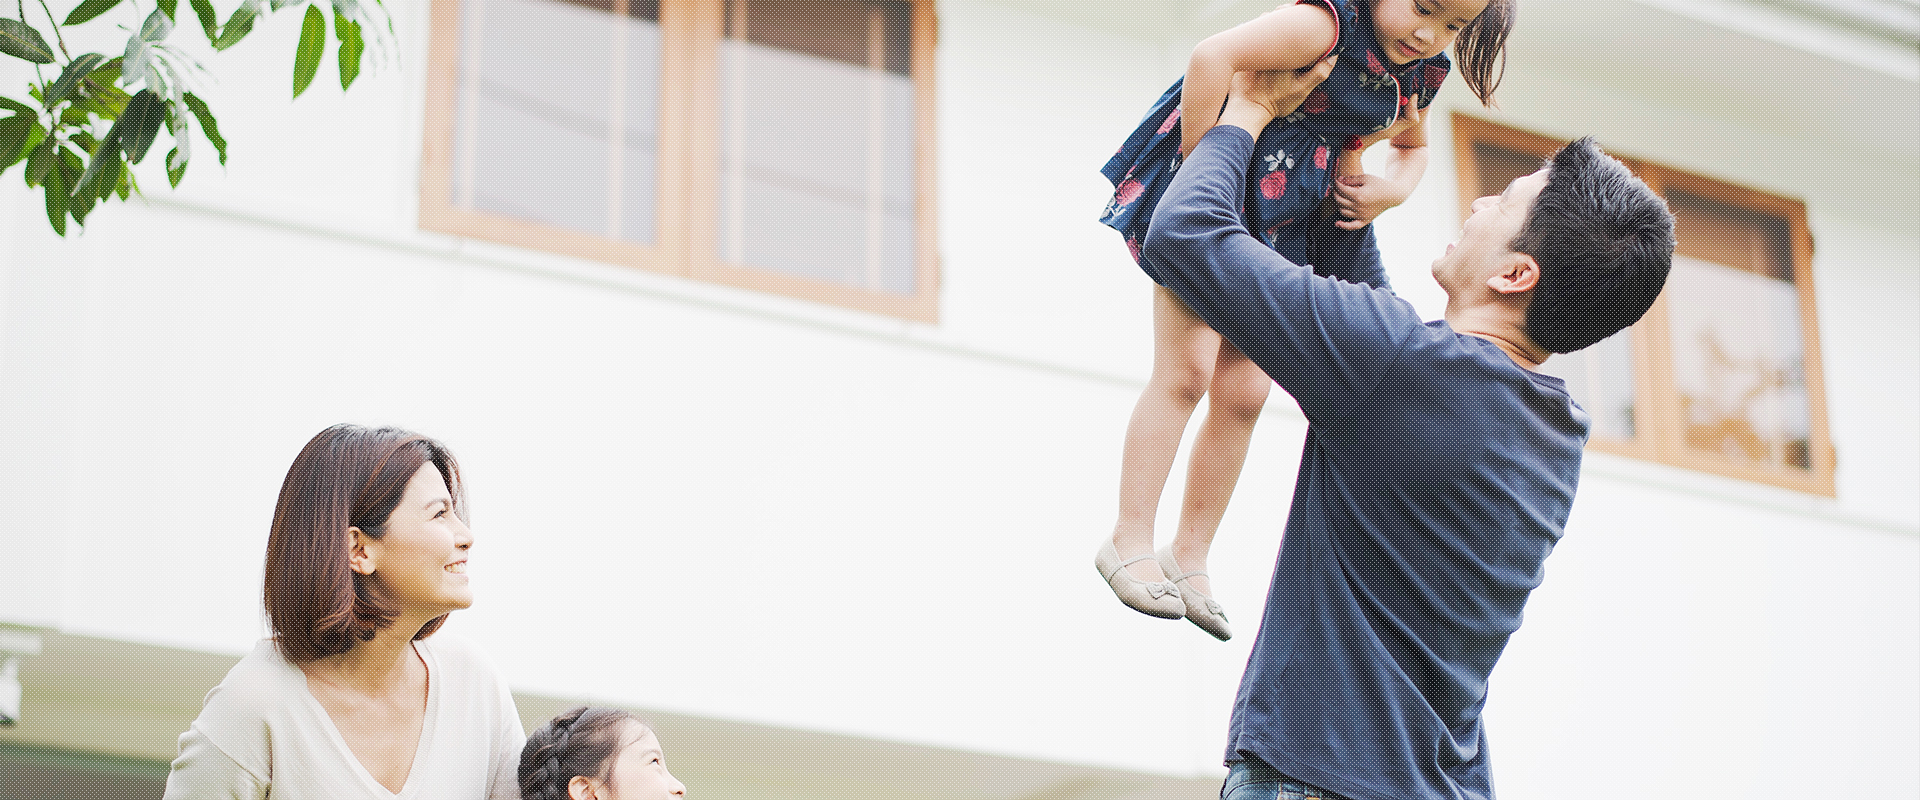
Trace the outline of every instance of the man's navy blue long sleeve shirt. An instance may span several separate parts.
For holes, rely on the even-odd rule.
[[[1258,634],[1234,706],[1226,761],[1253,756],[1291,777],[1363,800],[1493,797],[1482,716],[1489,675],[1568,520],[1590,421],[1558,379],[1524,369],[1491,341],[1454,331],[1445,321],[1422,322],[1409,304],[1386,292],[1319,276],[1266,248],[1242,227],[1237,210],[1254,139],[1244,130],[1223,125],[1207,133],[1160,202],[1145,247],[1167,287],[1295,397],[1310,423],[1284,537]]]

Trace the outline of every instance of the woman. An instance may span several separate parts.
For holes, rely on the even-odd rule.
[[[456,462],[444,444],[409,431],[342,424],[318,433],[297,456],[282,486],[267,547],[264,598],[274,637],[259,644],[208,695],[202,712],[184,735],[165,790],[167,800],[194,798],[379,798],[517,798],[515,771],[524,736],[506,682],[473,649],[457,642],[428,639],[452,611],[472,605],[466,565],[473,538],[464,521],[464,493]]]

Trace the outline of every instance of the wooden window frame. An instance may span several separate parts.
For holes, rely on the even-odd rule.
[[[1782,465],[1743,463],[1690,447],[1685,440],[1679,394],[1674,382],[1668,302],[1664,292],[1634,328],[1632,351],[1634,381],[1635,433],[1631,440],[1594,436],[1588,446],[1599,451],[1829,497],[1835,496],[1835,455],[1830,436],[1812,264],[1813,246],[1804,203],[1672,168],[1655,162],[1623,156],[1619,159],[1660,195],[1676,188],[1691,196],[1786,220],[1793,278],[1797,295],[1809,428],[1808,436],[1810,469],[1801,470]],[[1457,112],[1451,115],[1457,184],[1461,211],[1466,214],[1483,181],[1472,146],[1482,142],[1520,153],[1550,156],[1563,142]],[[1677,253],[1697,257],[1688,243],[1681,241]]]
[[[593,260],[933,324],[939,323],[938,211],[936,205],[935,0],[906,0],[911,9],[910,78],[914,88],[914,290],[911,296],[866,289],[721,261],[717,246],[720,115],[718,91],[721,77],[718,48],[723,31],[723,6],[721,0],[661,0],[662,61],[656,242],[650,245],[621,241],[583,232],[456,206],[452,197],[459,58],[462,48],[461,11],[464,0],[432,0],[418,225],[423,229]]]

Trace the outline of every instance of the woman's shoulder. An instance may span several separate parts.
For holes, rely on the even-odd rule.
[[[510,730],[512,734],[502,746],[511,751],[508,757],[517,759],[522,729],[511,688],[504,676],[478,646],[464,639],[440,633],[414,643],[428,662],[439,699],[437,705],[440,722],[464,729],[468,735],[485,738]]]
[[[486,693],[504,690],[507,685],[501,672],[483,650],[470,641],[455,635],[439,633],[415,643],[419,650],[429,661],[430,667],[439,671],[444,678],[446,687]]]
[[[304,674],[281,655],[271,640],[263,639],[206,695],[201,712],[192,724],[193,731],[245,768],[264,774],[270,762],[269,747],[274,731],[298,726],[297,719],[310,712],[301,701],[305,696]]]
[[[415,646],[449,670],[468,670],[488,674],[496,674],[497,670],[489,657],[474,643],[455,634],[438,633],[417,641]]]
[[[297,683],[304,684],[304,673],[285,659],[271,639],[261,639],[206,696],[203,712],[217,710],[227,714],[264,714],[274,707],[286,705],[296,697],[289,697],[288,688]]]

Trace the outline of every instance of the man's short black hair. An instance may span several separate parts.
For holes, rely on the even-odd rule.
[[[1664,286],[1675,245],[1673,218],[1664,201],[1617,160],[1601,152],[1589,136],[1565,145],[1549,161],[1548,179],[1510,249],[1533,257],[1542,271],[1526,312],[1525,330],[1531,340],[1554,353],[1572,353],[1604,339],[1641,319]]]

